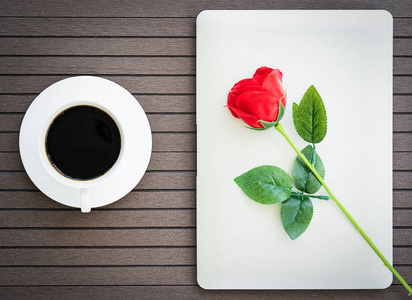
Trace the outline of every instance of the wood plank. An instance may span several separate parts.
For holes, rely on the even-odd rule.
[[[411,227],[412,225],[412,210],[408,209],[405,210],[399,209],[393,211],[393,225],[399,227]]]
[[[410,189],[412,186],[412,172],[404,171],[397,171],[393,173],[393,188],[396,189]]]
[[[183,227],[191,227],[195,226],[195,210],[191,209],[185,209],[181,210],[175,209],[170,210],[145,210],[123,211],[94,210],[88,214],[81,213],[80,210],[56,211],[0,211],[0,227],[5,228],[16,228],[29,227],[36,228],[40,227],[61,228],[94,228],[98,227],[119,228],[136,228]]]
[[[393,112],[396,113],[411,113],[412,111],[412,96],[410,95],[397,95],[393,96]]]
[[[139,190],[147,190],[158,189],[162,190],[177,189],[196,189],[196,173],[191,171],[181,171],[179,172],[146,172],[141,180],[135,188]],[[2,172],[0,175],[0,190],[20,189],[29,190],[38,190],[31,181],[25,172]]]
[[[26,285],[123,285],[196,285],[196,268],[183,266],[175,267],[170,267],[166,266],[162,267],[129,267],[124,266],[120,267],[54,267],[1,267],[0,280],[3,286]]]
[[[411,37],[412,35],[412,19],[408,18],[404,18],[400,19],[394,19],[394,36],[397,37]],[[410,5],[410,1],[409,4],[407,5]],[[403,5],[404,3],[400,4]],[[396,30],[395,28],[396,26]]]
[[[136,99],[143,108],[146,113],[159,113],[163,112],[170,113],[194,113],[196,109],[195,99],[195,95],[166,95],[134,95]],[[21,95],[18,94],[14,95],[4,95],[0,95],[0,113],[7,112],[18,112],[25,113],[32,101],[36,98],[37,94]],[[399,100],[400,105],[400,109],[408,109],[408,102],[406,98],[405,100]]]
[[[403,246],[408,246],[412,245],[412,229],[410,228],[397,228],[393,230],[393,243],[394,245]]]
[[[67,18],[22,18],[6,17],[0,18],[0,27],[1,29],[0,36],[19,37],[21,36],[30,37],[117,37],[185,37],[196,37],[195,18],[146,18],[146,16],[139,18],[76,18],[72,16],[67,16]],[[4,9],[4,5],[0,5]]]
[[[80,286],[85,285],[185,285],[197,285],[196,278],[196,268],[191,266],[179,267],[170,267],[166,266],[162,267],[129,267],[124,266],[120,267],[41,267],[3,267],[0,273],[0,280],[3,286],[28,285],[76,285]],[[407,282],[412,282],[412,267],[398,266],[397,269]],[[394,279],[394,284],[399,284],[398,280]]]
[[[412,134],[410,133],[395,133],[393,136],[393,151],[412,151]]]
[[[0,227],[3,228],[69,228],[102,228],[106,227],[113,228],[120,228],[131,227],[135,228],[150,227],[196,227],[195,216],[196,212],[194,209],[148,210],[120,210],[116,211],[100,210],[92,210],[92,213],[87,214],[83,214],[78,210],[71,209],[66,211],[57,210],[51,211],[42,211],[12,210],[10,211],[0,210]],[[399,227],[412,227],[412,210],[394,210],[393,215],[393,225]]]
[[[165,151],[169,152],[178,151],[190,151],[188,152],[196,151],[196,133],[155,133],[152,135],[153,147],[152,151]],[[14,151],[18,151],[18,133],[0,133],[0,151],[5,152]]]
[[[202,10],[211,9],[217,10],[234,9],[349,9],[381,9],[388,10],[395,17],[412,17],[412,6],[410,1],[386,1],[382,0],[360,1],[355,0],[341,1],[326,0],[320,1],[315,0],[303,1],[257,0],[252,2],[239,0],[234,0],[229,2],[216,0],[194,2],[189,0],[176,2],[171,2],[167,0],[143,1],[134,1],[120,0],[109,2],[102,0],[89,1],[73,0],[69,3],[65,1],[57,1],[49,2],[45,0],[33,2],[28,0],[22,0],[17,3],[11,3],[6,0],[1,0],[0,5],[1,9],[0,16],[53,17],[168,17],[196,17]]]
[[[196,246],[196,229],[189,228],[169,229],[171,228],[153,229],[56,229],[0,229],[0,247],[122,247],[167,246],[171,247],[182,246]],[[412,228],[397,228],[393,230],[393,244],[396,246],[407,246],[412,245]]]
[[[195,76],[100,76],[113,81],[119,84],[125,88],[131,93],[148,94],[195,94]],[[20,94],[31,93],[29,94],[39,93],[52,84],[60,80],[70,77],[71,76],[56,76],[52,75],[40,76],[31,76],[24,75],[20,76],[0,76],[0,93],[16,93]],[[402,80],[399,84],[403,84]]]
[[[4,57],[0,56],[0,64],[2,67],[0,70],[0,75],[18,75],[22,74],[29,75],[37,74],[46,75],[76,75],[80,74],[97,75],[190,75],[195,75],[195,57],[94,57],[49,57],[37,56],[25,57],[10,56]],[[412,57],[393,57],[394,69],[394,75],[412,75]]]
[[[409,114],[405,115],[399,115],[397,114],[393,116],[393,130],[396,132],[411,132],[412,130],[412,115]]]
[[[412,94],[412,76],[403,76],[401,77],[394,77],[393,80],[393,93],[398,94]]]
[[[195,94],[195,76],[107,76],[100,76],[111,80],[121,85],[132,93],[147,94]],[[16,76],[9,76],[5,75],[0,77],[0,93],[9,94],[27,94],[25,93],[34,94],[40,92],[50,85],[69,76],[59,76],[55,75],[35,76],[26,75]],[[394,94],[412,94],[412,76],[403,76],[399,77],[394,77]]]
[[[131,37],[125,38],[112,38],[78,37],[74,38],[32,37],[0,37],[0,55],[5,55],[12,56],[27,55],[34,56],[38,55],[45,56],[55,55],[60,56],[193,56],[196,54],[195,41],[195,37],[173,38],[142,38],[144,37],[136,38]],[[394,53],[401,55],[407,55],[406,52],[411,43],[405,43],[403,39],[397,39],[394,43]],[[164,19],[147,19],[150,21],[157,20],[164,21]],[[86,28],[96,30],[96,28],[89,26]],[[0,24],[4,24],[4,20],[0,19]],[[142,19],[132,19],[141,22]],[[103,32],[94,32],[98,35]],[[77,19],[81,22],[85,19]],[[184,19],[172,19],[175,20],[186,20]],[[67,19],[72,22],[74,19]],[[103,24],[107,24],[107,20]],[[91,20],[96,21],[96,18]],[[134,35],[137,32],[133,31]],[[134,30],[136,28],[130,27]],[[119,21],[119,19],[114,20]]]
[[[396,208],[412,208],[412,201],[409,200],[412,198],[412,190],[395,190],[393,193],[393,207]]]
[[[395,152],[393,155],[393,170],[397,170],[395,171],[402,170],[402,171],[411,170],[412,168],[412,152]]]
[[[150,170],[196,170],[196,153],[192,153],[152,153],[152,155],[148,168]],[[411,166],[412,168],[412,155],[410,158]],[[1,158],[1,153],[0,156]]]
[[[104,37],[96,38],[95,36],[108,33],[104,31],[93,32],[95,37],[70,37],[66,38],[56,37],[1,37],[6,34],[4,28],[0,35],[0,55],[38,55],[45,56],[49,55],[66,56],[84,56],[88,55],[99,56],[176,56],[194,56],[196,52],[194,33],[186,37],[153,38],[137,37]],[[412,52],[412,39],[408,38],[394,38],[393,43],[393,52],[394,56],[409,56]],[[39,35],[51,35],[50,31],[54,28],[47,27],[48,31]],[[16,32],[19,28],[14,27],[9,35],[17,35]],[[0,24],[4,26],[5,20],[0,18]],[[123,23],[125,19],[112,19]],[[87,26],[88,31],[89,29],[97,30],[92,26]],[[105,26],[111,22],[104,19]],[[65,19],[55,19],[59,22],[64,22]],[[78,23],[84,21],[84,19],[77,19]],[[175,20],[187,20],[194,21],[190,19],[172,19]],[[22,21],[27,22],[27,19],[15,19]],[[136,34],[135,27],[131,34]],[[67,19],[74,23],[75,19]],[[8,22],[7,27],[12,26]],[[33,26],[27,29],[33,30]],[[83,30],[80,34],[86,34]],[[23,31],[21,35],[26,35]],[[141,19],[132,19],[135,20],[143,20]],[[94,21],[97,19],[90,19]]]
[[[196,230],[191,228],[186,228],[172,229],[168,228],[156,229],[151,228],[149,229],[64,229],[50,229],[46,230],[42,229],[4,229],[0,230],[0,247],[144,247],[153,246],[176,247],[196,246]]]
[[[54,74],[75,75],[79,74],[98,75],[106,74],[107,75],[120,75],[124,74],[131,75],[195,75],[195,57],[89,57],[44,57],[40,56],[28,57],[0,57],[0,75],[13,75],[22,74],[29,75],[36,74],[49,75]],[[400,63],[396,65],[402,75],[403,74],[404,64]],[[405,60],[405,58],[397,58],[397,60]]]
[[[98,265],[109,266],[164,266],[192,266],[196,264],[196,248],[122,248],[100,249],[14,249],[0,249],[0,266],[94,266]]]
[[[393,251],[393,264],[397,265],[395,264],[409,265],[411,264],[412,252],[412,248],[408,247],[404,247],[402,248],[394,248]]]
[[[129,265],[136,266],[140,266],[163,265],[168,266],[172,265],[177,266],[192,266],[196,264],[196,248],[137,248],[71,249],[66,248],[50,249],[40,249],[12,248],[0,249],[0,265],[5,266],[94,266],[98,265],[111,266],[125,266]],[[412,248],[407,247],[405,248],[394,248],[393,252],[394,264],[410,264],[412,255]]]
[[[121,199],[109,205],[99,208],[99,210],[104,209],[112,210],[115,209],[147,209],[182,208],[196,208],[196,195],[195,191],[132,191]],[[5,209],[63,209],[67,210],[68,207],[54,201],[39,191],[13,191],[0,191],[0,208]]]
[[[396,56],[410,56],[412,52],[412,39],[410,38],[394,38],[393,43],[393,55]]]
[[[412,75],[412,57],[394,57],[393,60],[393,74],[396,75]]]
[[[3,299],[10,300],[20,299],[43,300],[48,298],[52,295],[59,295],[59,299],[64,300],[81,299],[100,300],[123,299],[204,299],[246,300],[255,299],[264,300],[281,299],[285,300],[306,299],[362,300],[369,299],[379,299],[392,300],[406,298],[407,293],[404,287],[400,285],[393,285],[386,289],[372,290],[262,290],[206,290],[196,285],[194,286],[86,286],[40,286],[34,287],[30,286],[20,287],[0,287],[0,292],[2,295]]]

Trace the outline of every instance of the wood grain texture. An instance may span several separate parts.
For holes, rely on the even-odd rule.
[[[143,108],[146,113],[195,113],[195,95],[134,95],[136,99]],[[36,98],[38,94],[8,95],[0,94],[0,113],[11,113],[9,112],[18,113],[25,113],[32,101]],[[399,109],[402,110],[408,109],[408,100],[406,96],[405,99],[399,99]]]
[[[95,36],[100,35],[107,32],[103,30],[94,33],[94,37],[70,37],[66,38],[56,37],[31,36],[27,37],[1,37],[5,32],[4,28],[0,34],[0,55],[5,55],[10,56],[14,55],[19,56],[25,55],[30,56],[123,56],[194,56],[196,48],[195,42],[194,33],[184,37],[174,37],[171,35],[167,37],[102,37],[96,38]],[[394,56],[410,56],[412,52],[412,40],[408,38],[395,38],[393,42],[393,52]],[[68,19],[74,22],[81,22],[85,19]],[[5,20],[0,17],[0,24],[4,26]],[[113,19],[124,24],[125,20]],[[104,25],[111,24],[106,18]],[[46,34],[51,34],[50,29],[45,31]],[[396,22],[403,19],[395,20],[395,32],[396,30]],[[60,23],[63,19],[55,19]],[[186,20],[184,19],[173,19],[176,20]],[[94,21],[97,19],[90,19]]]
[[[75,75],[79,74],[100,75],[120,75],[124,74],[131,75],[195,75],[195,57],[89,57],[0,57],[0,64],[2,67],[0,71],[2,75],[11,75],[24,74],[28,75],[35,74],[54,74]],[[402,58],[396,58],[396,60],[403,60],[397,64],[399,75],[407,72],[405,64],[401,62],[408,59]]]
[[[228,2],[215,0],[194,2],[189,0],[175,2],[171,2],[167,0],[143,1],[137,1],[119,0],[107,2],[103,0],[98,0],[93,2],[77,0],[73,0],[69,3],[62,0],[50,2],[45,0],[33,2],[28,0],[19,1],[18,3],[11,3],[6,0],[2,0],[0,4],[1,9],[0,16],[9,16],[70,17],[196,17],[202,10],[211,9],[226,9],[230,10],[239,9],[326,9],[381,9],[388,10],[394,17],[412,17],[412,6],[410,1],[404,0],[385,1],[381,0],[362,1],[350,0],[344,2],[329,0],[290,1],[286,2],[278,0],[274,1],[266,0],[258,0],[251,2],[236,0]]]
[[[0,229],[0,247],[34,247],[38,248],[57,247],[101,247],[155,247],[160,246],[169,247],[196,246],[196,228],[164,228],[160,229],[154,228],[148,228],[124,229],[120,228],[100,229],[54,229],[50,228],[46,229],[28,229],[11,228],[7,229]],[[393,245],[400,247],[407,246],[412,244],[412,228],[396,228],[393,232]]]
[[[0,55],[15,56],[27,55],[32,56],[130,56],[195,56],[195,37],[174,38],[130,38],[111,38],[79,37],[75,38],[31,37],[0,37]],[[394,46],[398,55],[404,55],[410,45],[406,43],[402,39],[398,39]],[[2,19],[0,19],[0,24],[2,23]]]
[[[127,209],[151,209],[174,208],[195,208],[196,204],[196,194],[194,190],[172,191],[154,191],[151,190],[147,191],[133,191],[131,192],[121,199],[109,205],[99,208],[100,210]],[[52,200],[42,193],[38,191],[0,191],[0,208],[5,209],[63,209],[67,210],[67,207]],[[406,195],[402,196],[402,200],[409,195],[406,191]],[[407,202],[404,206],[408,205]]]
[[[0,247],[73,247],[158,247],[191,247],[196,245],[196,230],[192,228],[181,228],[177,229],[171,228],[119,229],[110,228],[110,229],[32,229],[0,229]],[[403,239],[399,242],[408,241],[412,244],[412,230],[406,230],[399,236]],[[398,228],[395,232],[400,232]]]
[[[244,291],[205,290],[198,286],[112,286],[108,287],[102,286],[90,286],[84,287],[80,286],[72,287],[65,286],[19,287],[0,287],[0,292],[3,298],[7,300],[23,299],[42,300],[47,299],[52,295],[59,295],[59,299],[64,300],[80,299],[101,300],[124,299],[164,299],[177,300],[196,299],[243,300],[256,299],[263,300],[282,299],[286,300],[305,299],[313,300],[322,299],[349,300],[383,299],[388,300],[395,300],[406,298],[404,288],[399,285],[394,285],[384,290],[309,290],[305,291],[291,290],[266,290]]]
[[[113,266],[182,266],[194,266],[196,263],[196,248],[139,248],[93,249],[0,249],[0,264],[3,266],[94,266],[98,265]],[[405,251],[399,251],[401,262],[404,254],[409,254]]]
[[[47,39],[32,39],[27,41],[35,42],[34,46],[45,49],[45,55],[51,55],[53,51],[58,55],[64,55],[67,50],[62,47],[66,46],[73,51],[89,51],[86,49],[71,49],[72,42],[77,41],[73,37],[80,38],[93,37],[95,41],[91,39],[84,40],[86,45],[91,45],[88,43],[100,43],[95,37],[108,38],[115,43],[126,44],[130,38],[147,38],[154,39],[153,43],[157,43],[155,38],[195,38],[196,33],[195,26],[196,21],[195,17],[187,18],[114,18],[107,17],[103,18],[96,17],[90,18],[63,17],[55,18],[45,17],[47,18],[24,18],[0,17],[0,38],[16,37],[19,39],[10,39],[11,46],[19,40],[24,44],[24,39],[32,37],[43,38],[47,37]],[[401,42],[403,40],[398,38],[412,37],[412,21],[408,18],[394,18],[394,49],[397,42]],[[37,49],[33,49],[34,53],[23,49],[14,49],[4,44],[0,49],[10,49],[13,51],[24,51],[29,55],[36,55]],[[157,56],[166,50],[158,49],[147,50],[155,52]],[[56,42],[54,50],[47,47],[51,41]],[[43,40],[47,43],[43,46],[38,43]],[[15,44],[16,48],[20,48],[23,44]],[[12,55],[18,55],[23,53],[13,52]],[[56,39],[56,37],[65,37],[65,39]],[[91,54],[100,56],[100,52]],[[188,50],[193,54],[195,49]],[[140,45],[134,45],[139,49]],[[125,51],[119,48],[118,51]],[[176,44],[180,41],[176,39]],[[173,47],[169,50],[173,52]],[[109,51],[101,49],[99,51]],[[136,40],[132,40],[136,44]]]
[[[194,38],[196,33],[195,26],[196,18],[149,18],[145,17],[141,18],[94,18],[78,18],[71,16],[60,18],[49,17],[45,18],[24,18],[4,17],[0,18],[0,27],[1,29],[0,36],[31,37],[112,37],[118,38],[143,37],[147,37],[151,38],[156,37],[190,37]],[[403,32],[408,29],[401,29],[409,24],[401,24],[400,28]],[[66,50],[60,49],[60,53]],[[0,5],[3,9],[5,5]]]
[[[27,227],[36,228],[94,228],[134,228],[195,227],[195,210],[191,209],[184,209],[162,210],[158,210],[111,211],[103,210],[93,210],[93,212],[88,214],[83,214],[78,210],[56,211],[0,211],[0,228],[23,228]],[[405,219],[404,223],[409,223]],[[407,215],[402,216],[407,218]]]
[[[125,266],[129,265],[136,266],[157,266],[161,265],[170,266],[194,266],[196,263],[196,249],[192,247],[164,248],[155,248],[112,248],[86,249],[82,248],[78,249],[67,248],[41,249],[14,248],[0,249],[0,264],[3,266],[96,266],[100,265],[111,266]],[[395,248],[393,255],[394,259],[393,262],[395,265],[404,264],[409,264],[412,253],[412,248]]]
[[[195,76],[128,76],[100,76],[113,81],[119,84],[125,88],[131,93],[144,94],[195,94]],[[21,76],[0,76],[0,93],[13,94],[27,94],[25,93],[35,94],[39,93],[52,84],[60,80],[70,77],[71,76],[58,76],[54,75],[36,76],[23,75]],[[401,83],[408,84],[407,80],[399,82]],[[80,73],[76,75],[87,75],[87,73]]]
[[[25,0],[14,2],[0,0],[0,299],[212,299],[331,299],[402,299],[407,294],[397,280],[386,290],[340,291],[205,291],[196,284],[196,162],[195,93],[196,15],[204,9],[387,9],[394,17],[394,124],[394,165],[393,221],[394,264],[408,282],[412,283],[411,249],[412,241],[412,117],[412,2],[405,0],[340,1],[324,0],[292,1],[269,0],[199,1],[182,0],[173,2],[166,0],[142,1],[116,0],[31,1]],[[85,215],[74,209],[58,204],[37,190],[23,170],[18,151],[18,132],[23,115],[37,94],[54,82],[75,75],[94,75],[104,77],[119,83],[132,93],[148,114],[153,133],[153,152],[147,173],[135,189],[121,200]]]
[[[0,276],[0,280],[3,286],[28,285],[75,285],[79,286],[86,285],[186,285],[197,285],[196,279],[196,268],[191,266],[181,266],[171,267],[167,266],[159,267],[148,267],[123,266],[119,267],[67,267],[63,268],[51,267],[3,267]],[[396,267],[407,282],[412,282],[412,268],[401,266]],[[394,278],[395,285],[400,283]]]
[[[161,190],[180,189],[196,189],[196,173],[191,171],[177,171],[175,172],[147,172],[135,188],[141,190],[148,190],[157,189]],[[27,190],[35,190],[37,189],[25,172],[4,172],[0,174],[0,190],[11,190],[15,189],[18,190],[22,189]]]
[[[393,97],[393,112],[396,113],[411,113],[412,111],[412,95],[397,95]]]
[[[195,216],[196,213],[194,209],[158,209],[154,210],[150,209],[146,210],[94,210],[88,215],[82,214],[79,210],[69,209],[65,211],[60,210],[44,211],[37,210],[33,211],[25,210],[0,210],[0,228],[80,228],[103,228],[107,227],[112,228],[140,228],[179,227],[196,227]],[[397,227],[403,227],[408,228],[412,226],[412,210],[393,210],[393,225]]]
[[[80,286],[85,285],[196,285],[196,267],[182,266],[173,267],[169,266],[138,267],[132,266],[122,266],[120,267],[66,267],[62,268],[52,267],[2,267],[0,274],[0,281],[3,286],[28,285],[76,285]]]

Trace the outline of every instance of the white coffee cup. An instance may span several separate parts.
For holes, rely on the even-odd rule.
[[[123,197],[135,187],[146,171],[151,156],[152,141],[150,127],[147,117],[142,108],[133,96],[121,86],[109,80],[97,77],[87,76],[79,76],[62,80],[52,85],[39,94],[30,106],[25,115],[21,126],[19,143],[22,161],[28,175],[35,185],[45,194],[59,203],[74,207],[80,207],[83,212],[89,212],[92,207],[97,207],[109,204]],[[105,173],[100,176],[86,180],[77,180],[64,175],[50,162],[45,143],[46,136],[49,128],[55,118],[68,108],[87,105],[98,108],[108,114],[115,123],[120,132],[121,142],[120,152],[114,165]]]

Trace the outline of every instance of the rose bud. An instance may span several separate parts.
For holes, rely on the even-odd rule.
[[[253,78],[244,79],[235,84],[229,92],[227,106],[235,118],[239,118],[252,127],[258,129],[269,128],[277,125],[283,115],[286,102],[285,92],[282,83],[282,79],[283,73],[279,70],[266,67],[261,67],[255,71]]]

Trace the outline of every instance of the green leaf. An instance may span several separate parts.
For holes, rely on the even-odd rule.
[[[307,196],[301,197],[304,199],[300,199],[299,197],[292,196],[287,200],[281,203],[281,218],[282,224],[286,232],[292,240],[293,240],[300,236],[308,227],[313,215],[313,206],[311,200]]]
[[[309,194],[314,194],[319,190],[322,185],[302,159],[298,156],[295,161],[293,168],[293,180],[296,188],[301,191],[305,192]],[[325,170],[322,161],[316,152],[315,159],[314,168],[324,180]],[[311,162],[313,149],[311,145],[309,145],[300,152]]]
[[[280,168],[273,166],[266,165],[264,166],[256,167],[239,176],[234,179],[236,183],[249,198],[261,204],[272,204],[281,202],[289,198],[291,194],[291,190],[293,186],[293,182],[290,176]]]
[[[306,141],[310,143],[318,143],[322,141],[326,134],[327,126],[327,122],[326,113],[325,109],[324,104],[319,94],[314,86],[312,84],[305,93],[299,105],[293,102],[292,113],[293,111],[293,120],[295,128],[299,135]]]

